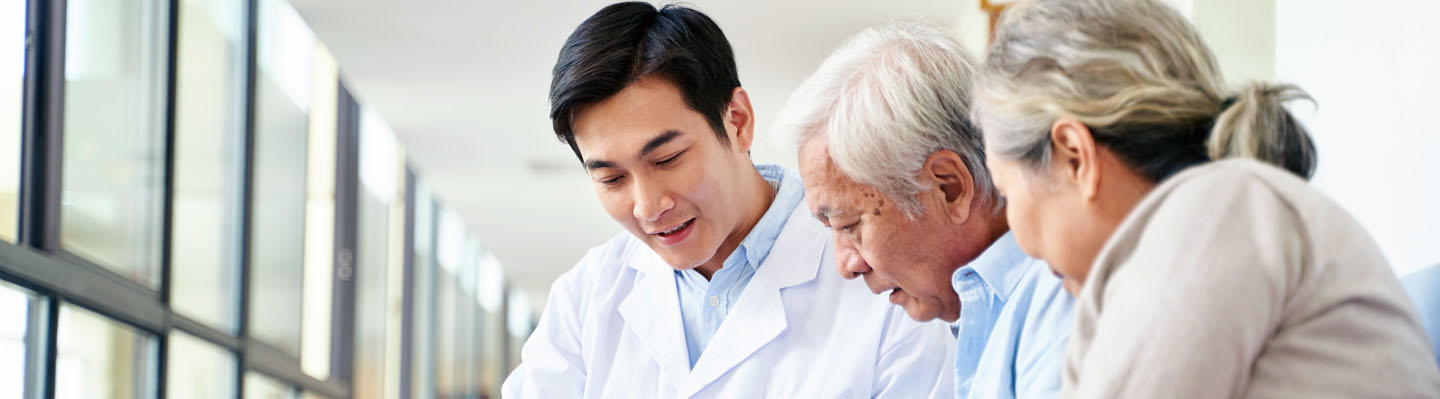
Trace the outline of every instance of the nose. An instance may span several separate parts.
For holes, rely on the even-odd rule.
[[[649,222],[659,221],[664,214],[674,206],[674,201],[661,185],[636,178],[633,185],[633,191],[634,205],[632,211],[635,218]]]
[[[857,248],[846,238],[841,236],[837,233],[835,239],[836,250],[835,253],[835,258],[837,269],[843,279],[853,279],[872,270],[860,254]]]

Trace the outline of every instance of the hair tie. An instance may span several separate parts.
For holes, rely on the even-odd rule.
[[[1220,113],[1224,112],[1238,101],[1238,96],[1231,96],[1224,99],[1220,108]]]
[[[1208,141],[1215,124],[1221,114],[1222,114],[1238,101],[1238,96],[1229,96],[1223,100],[1218,113],[1214,116],[1196,125],[1196,130],[1193,135],[1203,144]]]

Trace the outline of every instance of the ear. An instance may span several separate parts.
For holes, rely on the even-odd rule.
[[[1052,147],[1052,173],[1064,182],[1073,183],[1085,200],[1093,200],[1097,194],[1101,177],[1099,159],[1095,140],[1088,126],[1073,118],[1063,118],[1055,121],[1050,130]]]
[[[737,87],[733,90],[731,99],[724,116],[724,122],[727,133],[731,135],[733,143],[741,152],[749,152],[754,138],[754,113],[748,94],[743,88]]]
[[[922,178],[932,180],[938,184],[935,193],[941,199],[941,203],[950,222],[961,225],[967,221],[971,210],[971,204],[975,199],[974,180],[973,176],[960,155],[950,150],[941,150],[932,154],[927,159],[922,169]]]

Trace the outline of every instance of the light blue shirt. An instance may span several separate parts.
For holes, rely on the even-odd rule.
[[[1407,275],[1401,279],[1403,284],[1417,311],[1422,325],[1429,334],[1433,345],[1440,349],[1440,264],[1438,264]],[[1437,351],[1436,360],[1440,363],[1440,352]]]
[[[990,399],[1059,397],[1061,385],[1061,374],[1067,342],[1072,327],[1074,299],[1063,290],[1061,280],[1052,274],[1045,262],[1026,256],[1020,249],[1011,233],[1007,233],[989,247],[979,257],[952,274],[952,284],[962,304],[960,317],[954,326],[957,335],[956,392],[958,398],[983,398]]]
[[[756,165],[757,172],[777,190],[772,203],[762,217],[709,280],[694,270],[675,271],[677,288],[690,366],[693,367],[760,265],[768,255],[790,215],[803,198],[803,190],[798,175],[775,165]]]

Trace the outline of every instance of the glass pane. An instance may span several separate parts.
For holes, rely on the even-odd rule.
[[[32,296],[22,289],[0,282],[0,397],[9,398],[21,398],[25,392],[27,345],[27,336]]]
[[[363,189],[359,196],[359,238],[357,264],[356,388],[357,397],[399,397],[400,335],[402,302],[404,221],[403,160],[393,132],[374,111],[367,109],[362,112],[360,131],[360,178]]]
[[[479,245],[467,231],[462,254],[462,262],[458,274],[460,284],[457,321],[458,325],[457,338],[457,350],[460,354],[457,364],[455,381],[460,388],[459,392],[468,397],[479,391],[480,375],[480,330],[478,326],[485,316],[476,298],[477,289]]]
[[[385,300],[387,247],[386,243],[388,217],[386,204],[365,189],[359,194],[359,223],[356,264],[356,309],[354,383],[356,397],[384,397],[385,331],[387,313]]]
[[[306,173],[295,173],[306,169],[313,53],[315,49],[314,36],[293,9],[282,0],[264,0],[259,3],[258,71],[256,85],[256,115],[252,203],[251,268],[252,286],[250,316],[252,336],[298,357],[301,337],[301,302],[304,249],[304,223],[306,202]]]
[[[477,346],[475,357],[478,361],[474,375],[478,377],[476,385],[481,392],[485,392],[492,396],[498,396],[499,387],[504,371],[505,355],[504,342],[506,335],[503,313],[505,294],[504,278],[502,266],[492,252],[485,251],[479,258],[477,266],[476,299],[481,308],[476,323]]]
[[[308,374],[322,380],[330,376],[332,288],[335,252],[334,244],[335,190],[338,110],[338,71],[333,58],[324,46],[317,44],[312,69],[314,73],[307,155],[307,187],[305,237],[302,340],[301,368]]]
[[[467,391],[465,375],[467,357],[465,353],[470,315],[466,311],[473,311],[473,305],[467,308],[466,304],[473,304],[473,295],[467,295],[462,288],[462,277],[459,272],[466,261],[467,235],[463,222],[453,210],[446,209],[439,212],[437,246],[438,266],[435,279],[436,313],[435,391],[438,397],[463,396]]]
[[[118,399],[154,397],[155,347],[153,337],[137,329],[69,304],[62,304],[59,314],[55,388],[57,399],[74,399],[107,398]]]
[[[524,342],[532,330],[532,310],[528,295],[518,289],[513,289],[508,293],[506,317],[506,327],[509,337],[506,341],[507,345],[507,356],[503,374],[507,375],[519,364],[520,354]]]
[[[297,398],[296,390],[277,380],[254,372],[246,372],[244,382],[244,397],[247,399],[293,399]]]
[[[172,398],[226,398],[235,396],[236,361],[232,352],[178,330],[172,330],[169,337],[166,396]]]
[[[172,227],[173,305],[178,312],[227,332],[235,333],[237,314],[241,171],[246,69],[245,22],[245,2],[241,0],[185,0],[180,3],[176,106],[175,171]]]
[[[74,0],[67,3],[65,66],[65,95],[61,225],[61,247],[149,287],[157,289],[163,170],[167,28],[164,0]]]
[[[6,160],[0,163],[0,241],[15,242],[18,230],[18,199],[21,152],[22,106],[26,33],[26,1],[7,1],[0,5],[0,159]]]
[[[436,331],[435,326],[436,278],[436,261],[433,242],[435,223],[434,203],[429,188],[422,184],[416,184],[415,205],[413,280],[412,291],[414,295],[413,309],[412,362],[411,377],[412,385],[411,398],[426,398],[435,397],[434,384],[435,380],[434,361]]]

